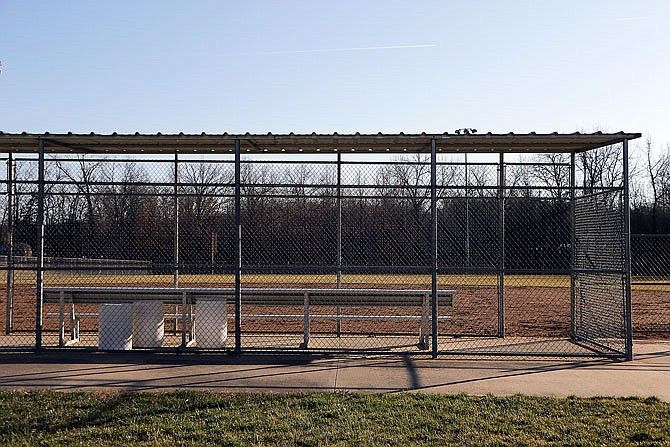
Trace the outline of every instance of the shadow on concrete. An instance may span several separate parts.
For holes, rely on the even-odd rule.
[[[434,383],[424,385],[417,383],[417,385],[409,389],[393,391],[390,393],[395,393],[401,391],[428,391],[432,389],[436,389],[442,387],[487,381],[506,378],[519,377],[534,375],[564,370],[587,368],[595,366],[593,361],[586,364],[579,362],[571,362],[558,364],[518,368],[508,370],[503,372],[499,368],[495,368],[498,373],[472,378]],[[600,364],[611,363],[605,360],[600,362]]]
[[[441,358],[434,360],[425,357],[408,355],[392,356],[347,356],[332,354],[303,353],[294,355],[250,354],[239,356],[215,354],[121,353],[43,352],[38,354],[12,353],[0,355],[0,389],[32,389],[39,388],[71,391],[87,389],[129,391],[196,389],[239,392],[286,391],[291,392],[344,390],[370,392],[430,391],[449,386],[500,379],[536,375],[563,370],[645,371],[670,372],[670,350],[656,349],[636,355],[637,362],[618,362],[610,360],[585,360],[567,361],[503,359],[493,360],[476,360]],[[339,381],[345,372],[350,377],[349,385],[345,386]],[[357,384],[356,377],[362,377]]]

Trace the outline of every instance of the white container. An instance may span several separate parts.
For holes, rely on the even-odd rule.
[[[225,299],[203,299],[201,298],[197,300],[195,319],[195,337],[196,343],[199,348],[213,349],[225,347],[227,336],[227,311]]]
[[[101,304],[99,316],[99,340],[98,344],[100,350],[128,350],[132,349],[132,308],[131,304]]]
[[[163,303],[160,301],[141,301],[133,303],[132,315],[133,329],[132,331],[134,348],[154,348],[162,346],[164,339],[164,316]]]

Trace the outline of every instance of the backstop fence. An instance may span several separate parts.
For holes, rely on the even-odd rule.
[[[533,146],[503,135],[493,144],[460,136],[415,136],[421,141],[401,144],[403,136],[362,140],[355,135],[336,144],[313,136],[268,142],[261,136],[226,137],[217,150],[168,141],[152,146],[138,135],[135,148],[115,148],[116,138],[70,143],[66,137],[34,136],[35,150],[13,151],[11,143],[3,144],[5,171],[1,197],[3,302],[5,310],[0,349],[129,349],[229,351],[320,351],[425,353],[436,355],[608,356],[632,357],[632,314],[644,326],[653,323],[665,289],[654,273],[633,284],[636,302],[631,314],[631,292],[626,142],[637,134],[589,134],[587,143],[578,134],[541,139]],[[610,155],[597,176],[590,171],[587,156],[606,144]],[[655,262],[633,262],[634,273]],[[557,149],[561,137],[574,142]],[[454,150],[454,141],[469,144]]]

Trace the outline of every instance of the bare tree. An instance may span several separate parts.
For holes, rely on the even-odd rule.
[[[584,194],[588,194],[593,193],[602,188],[614,187],[620,185],[623,179],[623,164],[621,144],[605,146],[592,150],[582,152],[578,154],[578,161],[577,168],[581,176],[583,190]]]
[[[206,163],[207,162],[193,163],[181,163],[180,182],[188,185],[183,187],[184,191],[184,197],[181,203],[182,212],[189,214],[199,223],[203,223],[205,219],[215,216],[221,213],[223,204],[220,197],[225,195],[225,189],[228,188],[232,178],[232,173],[230,169],[222,169],[220,164]]]
[[[667,208],[670,203],[670,145],[666,146],[666,151],[654,156],[653,146],[651,138],[647,138],[646,143],[646,172],[651,190],[651,196],[649,196],[651,216],[651,232],[656,233],[658,229],[659,210]]]
[[[519,197],[525,197],[527,198],[539,195],[539,191],[533,189],[534,181],[534,176],[532,170],[532,165],[505,165],[505,185],[507,189],[508,198]]]
[[[667,201],[670,187],[670,150],[655,157],[653,156],[652,143],[651,139],[647,137],[646,144],[646,167],[648,179],[650,183],[651,191],[650,203],[652,232],[656,234],[658,226],[658,217],[659,207],[663,206],[665,201]]]
[[[465,184],[465,176],[461,165],[451,164],[440,164],[437,168],[437,182],[438,188],[441,186],[452,187],[459,184]],[[451,194],[458,193],[458,190],[447,188],[442,189],[438,189],[438,197],[445,198]]]
[[[98,179],[98,172],[101,167],[101,161],[89,162],[86,160],[85,155],[77,155],[75,162],[60,160],[56,160],[55,164],[57,168],[64,176],[81,194],[85,202],[86,210],[86,215],[85,217],[91,229],[95,226],[95,209],[93,196],[94,190],[94,184]]]
[[[489,198],[495,196],[497,183],[496,172],[490,165],[478,164],[473,164],[469,166],[469,185],[474,188],[477,197],[482,198]]]
[[[306,185],[311,184],[315,184],[316,182],[314,178],[315,173],[314,172],[313,165],[303,163],[293,166],[284,170],[283,173],[284,182],[288,185],[287,192],[292,195],[298,196],[302,201],[312,188],[308,188]]]
[[[424,214],[429,210],[430,188],[430,163],[429,156],[424,154],[417,153],[409,157],[400,157],[397,162],[383,168],[390,169],[389,177],[393,185],[401,186],[400,193],[407,198],[417,216]]]
[[[531,177],[541,186],[546,187],[551,196],[559,200],[569,198],[570,174],[570,155],[563,153],[546,153],[537,155],[534,160],[536,162],[532,166]]]

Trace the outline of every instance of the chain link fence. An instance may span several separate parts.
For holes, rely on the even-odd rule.
[[[8,170],[2,182],[3,239],[0,260],[6,291],[3,301],[6,312],[0,349],[40,347],[113,350],[137,349],[388,352],[464,355],[623,356],[626,350],[623,186],[619,184],[585,188],[570,159],[536,155],[454,154],[426,155],[344,154],[242,155],[117,156],[48,154],[43,169],[44,254],[39,267],[40,173],[38,158],[26,155],[3,160]],[[653,318],[654,303],[636,306],[636,321]],[[43,281],[43,306],[37,306],[36,292]]]
[[[647,338],[670,338],[670,234],[631,234],[631,244],[633,311],[634,333],[636,337]]]
[[[616,352],[625,349],[626,305],[622,295],[624,280],[622,274],[625,264],[626,252],[624,234],[623,192],[617,190],[593,192],[576,198],[575,208],[576,271],[575,286],[576,292],[573,306],[575,335],[577,339]]]

